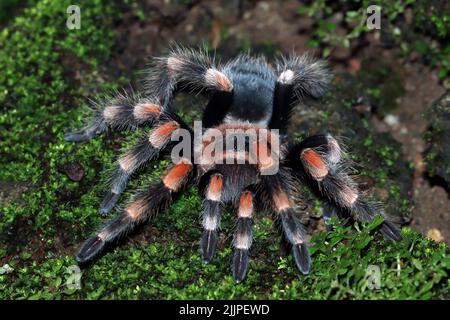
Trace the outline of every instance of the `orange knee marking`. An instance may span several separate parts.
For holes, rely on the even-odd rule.
[[[180,187],[184,181],[190,170],[192,166],[190,162],[186,160],[182,160],[177,164],[172,167],[172,168],[163,179],[163,182],[165,186],[169,189],[173,191],[177,191]]]
[[[146,111],[152,113],[159,113],[161,111],[161,107],[159,105],[153,104],[148,104],[143,106]]]
[[[228,91],[228,92],[232,91],[233,87],[231,82],[226,76],[226,75],[215,69],[211,68],[209,69],[208,69],[205,75],[205,80],[207,84],[213,86],[222,91]]]
[[[252,193],[247,191],[242,194],[240,198],[239,210],[238,213],[239,217],[251,217],[253,212],[253,198]]]
[[[155,133],[159,136],[167,136],[169,135],[179,127],[178,123],[174,121],[170,121],[158,127],[155,131]]]
[[[223,180],[222,176],[217,174],[218,175],[213,175],[209,184],[206,196],[207,199],[210,200],[216,201],[220,201],[222,186],[223,188]]]
[[[321,180],[328,174],[328,170],[325,164],[321,158],[318,153],[313,150],[308,148],[303,151],[301,155],[301,158],[306,166],[311,175],[317,180]]]
[[[312,166],[319,168],[326,166],[320,157],[314,150],[310,149],[307,149],[303,151],[302,156],[305,161],[306,161]]]
[[[275,192],[273,196],[273,199],[275,207],[278,212],[282,211],[291,207],[288,197],[286,193],[280,190],[280,191]]]
[[[172,133],[174,131],[178,129],[180,125],[176,122],[174,121],[170,121],[156,128],[150,135],[149,140],[152,145],[156,148],[161,148],[166,142],[169,137]]]

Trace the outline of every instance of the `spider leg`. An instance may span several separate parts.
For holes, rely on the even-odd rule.
[[[121,194],[125,190],[128,180],[135,171],[143,165],[158,156],[161,151],[165,149],[170,145],[172,133],[181,128],[189,130],[188,126],[174,114],[165,111],[158,123],[150,133],[145,135],[135,146],[118,159],[118,167],[114,172],[110,188],[100,206],[99,211],[101,215],[105,215],[110,212],[118,200]]]
[[[276,63],[276,68],[279,76],[276,83],[274,95],[274,105],[272,117],[270,124],[271,128],[279,129],[284,132],[296,103],[301,102],[304,98],[309,97],[316,99],[324,95],[327,90],[330,81],[332,77],[324,61],[315,59],[307,54],[300,56],[292,55],[288,57],[282,57]]]
[[[70,131],[65,134],[65,141],[78,142],[88,140],[106,131],[108,128],[116,130],[125,130],[135,128],[152,121],[161,115],[161,107],[159,101],[153,98],[143,98],[136,96],[131,96],[124,94],[120,94],[104,102],[101,110],[97,110],[94,120],[87,126],[79,130]]]
[[[303,178],[308,181],[311,186],[334,205],[342,211],[348,212],[355,219],[359,221],[372,221],[376,214],[384,215],[385,219],[381,227],[381,231],[388,239],[399,241],[402,239],[399,228],[386,217],[381,205],[367,201],[359,191],[356,184],[349,175],[349,169],[346,161],[342,159],[342,152],[337,140],[330,135],[316,135],[308,138],[291,149],[287,157],[291,164],[297,172],[304,173]]]
[[[249,191],[244,191],[241,195],[239,203],[237,226],[234,236],[233,245],[235,249],[234,252],[233,262],[232,266],[233,276],[236,282],[240,282],[244,280],[247,272],[249,260],[249,252],[252,242],[252,226],[253,222],[252,218],[254,207],[253,203],[254,199],[253,193]]]
[[[223,186],[223,179],[222,175],[217,173],[217,174],[212,175],[209,183],[207,187],[205,199],[203,203],[203,220],[202,224],[204,228],[201,239],[201,247],[203,259],[206,263],[211,261],[216,249],[218,240],[218,229],[220,226],[220,220],[222,207],[220,203]]]
[[[280,172],[275,175],[262,177],[264,187],[274,210],[281,221],[281,225],[285,238],[289,243],[291,245],[293,258],[297,267],[302,274],[309,274],[311,262],[306,230],[304,226],[297,217],[289,198],[292,192],[291,180],[289,181],[288,175],[283,174],[282,169]]]
[[[169,108],[170,102],[176,90],[187,90],[198,93],[204,90],[215,92],[231,92],[233,88],[231,81],[225,74],[217,69],[214,64],[214,59],[207,53],[206,49],[194,50],[176,46],[166,57],[156,58],[154,64],[149,71],[149,75],[147,79],[147,87],[148,91],[157,96],[160,100],[165,108]]]
[[[146,191],[138,194],[116,217],[107,222],[103,228],[101,228],[97,234],[87,240],[82,246],[76,256],[78,262],[83,263],[91,260],[97,256],[103,249],[107,243],[110,243],[122,237],[132,230],[137,225],[145,221],[152,216],[165,208],[170,204],[173,193],[180,191],[189,179],[192,167],[192,164],[187,160],[183,160],[173,166],[167,174],[163,177],[161,182],[153,185]]]

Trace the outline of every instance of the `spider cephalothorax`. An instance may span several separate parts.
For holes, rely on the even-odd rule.
[[[306,275],[310,269],[310,259],[305,229],[293,207],[293,199],[301,197],[296,186],[299,182],[306,184],[326,203],[325,218],[348,215],[359,221],[371,221],[376,214],[383,214],[381,207],[364,199],[349,174],[348,163],[337,140],[328,134],[312,136],[295,145],[287,144],[285,131],[294,106],[306,97],[319,98],[325,93],[331,76],[322,61],[316,60],[307,55],[282,58],[275,62],[275,69],[262,57],[241,56],[223,65],[217,65],[205,51],[196,51],[177,47],[167,57],[156,59],[155,65],[150,69],[146,96],[119,96],[112,99],[98,112],[94,121],[84,129],[66,134],[67,141],[85,141],[109,129],[118,130],[152,126],[154,130],[145,134],[137,145],[119,158],[117,168],[113,176],[111,186],[100,207],[100,214],[106,214],[114,207],[130,176],[139,168],[163,153],[174,149],[173,135],[184,128],[192,141],[157,184],[138,194],[120,212],[83,245],[77,255],[78,262],[89,261],[99,254],[105,245],[122,237],[137,225],[170,204],[174,194],[193,184],[198,185],[204,197],[203,208],[203,231],[201,242],[203,260],[212,260],[217,243],[221,212],[224,205],[231,204],[237,209],[237,223],[233,244],[235,249],[232,266],[234,278],[238,281],[245,279],[252,240],[252,218],[255,212],[272,210],[280,223],[285,238],[290,245],[297,268]],[[204,94],[210,99],[203,113],[201,141],[195,141],[191,128],[177,116],[172,103],[174,92],[185,91]],[[399,229],[386,218],[380,229],[389,239],[401,240]],[[217,148],[217,138],[228,139],[228,130],[234,130],[234,138],[244,137],[243,147],[236,142]],[[205,150],[212,146],[214,151],[208,156],[196,158],[200,145]],[[269,139],[262,139],[261,132]],[[248,135],[249,129],[255,136]]]

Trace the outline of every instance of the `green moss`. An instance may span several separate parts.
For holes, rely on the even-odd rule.
[[[306,5],[302,5],[298,10],[299,15],[306,15],[313,18],[316,27],[312,37],[308,45],[309,48],[322,47],[324,56],[328,56],[336,46],[350,48],[354,40],[362,36],[364,33],[371,32],[366,25],[367,15],[367,8],[372,5],[377,5],[381,7],[383,17],[387,18],[382,22],[394,23],[398,17],[402,15],[407,7],[413,4],[414,0],[400,1],[391,1],[385,0],[371,1],[367,0],[359,1],[360,0],[346,1],[342,0],[333,2],[328,2],[324,0],[312,2]],[[332,17],[335,12],[344,12],[345,15],[341,25],[348,30],[344,35],[336,32],[338,26]]]
[[[23,1],[19,0],[4,0],[0,2],[0,25],[7,23],[10,20],[21,10],[23,6],[27,5],[31,5],[36,1],[32,0]]]
[[[341,139],[350,159],[356,164],[355,169],[358,174],[369,177],[374,183],[371,194],[379,192],[384,195],[382,199],[377,199],[385,204],[388,213],[398,217],[404,222],[409,221],[412,207],[409,194],[412,187],[412,169],[409,164],[402,160],[400,154],[400,144],[393,139],[388,133],[378,133],[373,127],[367,115],[355,112],[354,106],[366,103],[371,100],[366,88],[370,87],[360,74],[355,76],[343,74],[337,77],[332,92],[318,103],[313,103],[303,110],[303,115],[297,119],[294,114],[293,124],[290,129],[293,135],[299,132],[307,132],[311,134],[318,132],[328,132]],[[399,191],[391,193],[390,189]]]

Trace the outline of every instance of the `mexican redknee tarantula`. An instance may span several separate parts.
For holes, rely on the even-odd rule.
[[[221,212],[224,205],[231,204],[236,207],[237,221],[233,242],[234,252],[232,267],[234,279],[239,282],[246,276],[252,239],[252,218],[256,211],[269,210],[273,211],[290,246],[296,266],[304,275],[310,271],[310,257],[305,227],[297,217],[303,212],[295,212],[293,200],[299,197],[297,182],[304,182],[326,203],[325,218],[349,216],[360,221],[370,221],[378,214],[384,214],[380,205],[366,201],[349,174],[349,166],[338,141],[329,134],[313,135],[295,145],[287,144],[286,130],[293,108],[306,97],[318,99],[326,92],[331,76],[323,61],[317,60],[308,55],[283,57],[272,68],[263,57],[243,55],[220,66],[205,50],[193,50],[177,47],[166,57],[158,58],[149,73],[146,97],[118,95],[97,112],[94,122],[82,130],[66,133],[66,141],[86,141],[108,129],[117,130],[131,129],[151,125],[154,130],[145,134],[137,145],[120,157],[110,187],[100,207],[100,214],[105,215],[115,206],[129,179],[136,170],[161,154],[174,148],[173,133],[180,129],[191,130],[175,112],[172,105],[174,94],[181,91],[205,94],[209,100],[203,113],[200,145],[204,147],[215,145],[210,138],[212,130],[224,137],[229,129],[237,129],[240,136],[244,130],[253,129],[256,134],[268,130],[269,144],[260,139],[246,139],[244,148],[240,149],[233,143],[213,158],[195,162],[190,152],[181,153],[181,157],[162,178],[160,182],[139,193],[118,214],[82,245],[76,257],[80,263],[90,261],[104,249],[105,245],[121,238],[136,226],[169,205],[174,195],[191,185],[197,185],[204,196],[201,247],[204,262],[210,262],[217,246]],[[400,241],[401,237],[398,227],[386,217],[380,229],[388,239]],[[199,148],[192,137],[192,149]],[[278,140],[279,148],[274,147]]]

